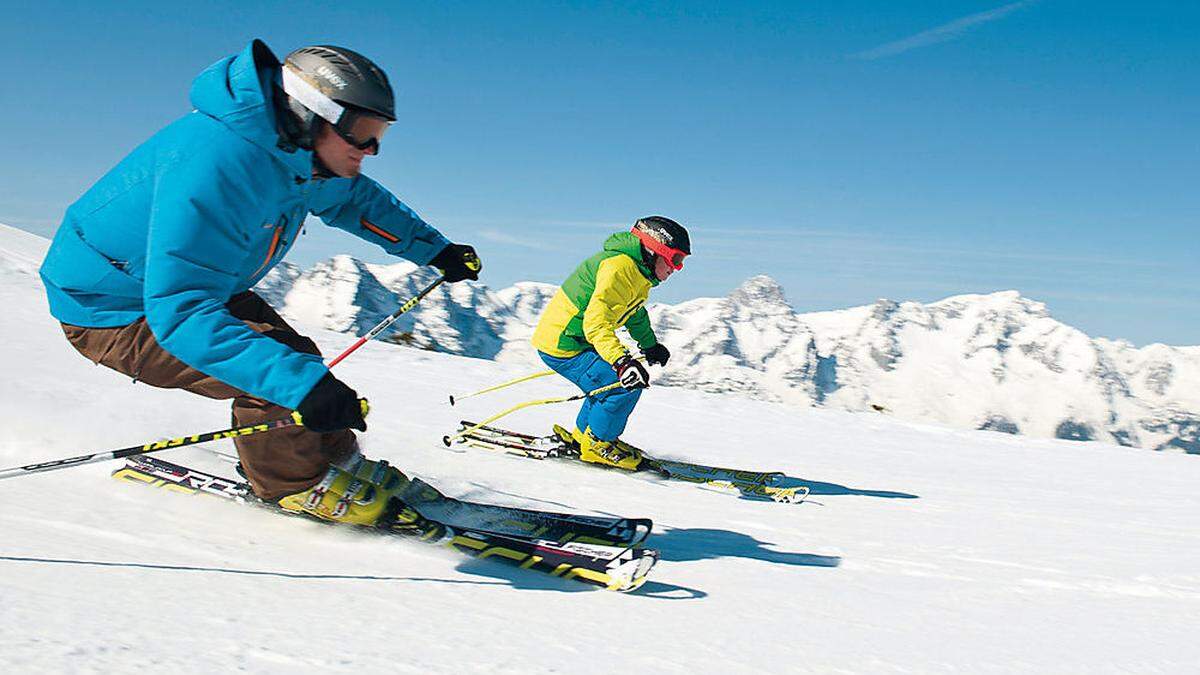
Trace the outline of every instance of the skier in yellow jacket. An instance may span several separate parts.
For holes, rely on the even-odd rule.
[[[636,471],[641,461],[641,451],[619,439],[643,389],[649,386],[649,376],[644,365],[631,355],[616,335],[616,330],[625,326],[649,364],[665,365],[670,357],[669,350],[657,340],[644,305],[651,289],[682,268],[684,258],[691,253],[689,235],[682,225],[660,215],[639,219],[630,231],[615,233],[606,240],[603,250],[582,262],[558,289],[540,319],[531,341],[545,363],[586,392],[620,381],[623,386],[585,399],[571,432],[555,424],[555,432],[567,443],[579,450],[582,460]]]

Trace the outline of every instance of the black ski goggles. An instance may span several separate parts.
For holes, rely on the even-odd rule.
[[[360,150],[373,154],[379,153],[382,138],[392,123],[383,118],[368,112],[346,108],[336,123],[331,124],[332,129],[343,141]]]

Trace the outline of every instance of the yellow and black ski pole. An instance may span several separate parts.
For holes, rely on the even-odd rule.
[[[442,440],[445,446],[449,447],[453,442],[501,418],[519,410],[533,406],[560,403],[579,400],[615,389],[622,386],[619,381],[587,392],[565,397],[532,400],[517,404],[454,434],[444,436]]]
[[[34,473],[50,471],[86,464],[141,455],[160,450],[187,446],[222,439],[256,434],[279,428],[294,426],[299,422],[292,417],[252,425],[237,427],[165,440],[149,442],[144,444],[110,451],[105,451],[0,470],[0,479],[10,478]]]
[[[117,450],[105,451],[27,465],[0,470],[0,480],[35,473],[58,470],[75,466],[146,454],[157,451],[199,444],[217,440],[257,434],[276,429],[301,425],[302,419],[299,413],[293,412],[289,417],[271,421],[170,439],[150,442]],[[359,399],[365,417],[369,411],[369,405],[366,399]]]

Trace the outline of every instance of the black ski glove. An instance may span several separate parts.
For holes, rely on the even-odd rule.
[[[641,389],[649,386],[649,374],[641,362],[632,358],[629,354],[625,354],[616,361],[613,366],[623,387],[627,389]]]
[[[365,399],[360,401],[355,391],[337,379],[330,373],[326,373],[310,391],[296,408],[301,417],[302,426],[312,431],[324,433],[353,428],[365,432],[367,428],[365,418],[367,408]]]
[[[467,279],[478,280],[482,265],[473,246],[451,243],[444,248],[428,263],[440,269],[447,282],[452,283]]]
[[[662,343],[658,343],[648,348],[641,350],[648,364],[653,365],[665,366],[670,358],[670,352]]]

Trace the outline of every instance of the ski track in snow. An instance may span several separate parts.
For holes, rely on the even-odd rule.
[[[567,384],[546,379],[450,407],[445,397],[519,375],[520,367],[371,343],[337,368],[338,375],[372,400],[371,431],[362,437],[368,456],[383,457],[454,496],[537,508],[652,517],[662,560],[646,588],[632,595],[614,594],[409,542],[379,538],[201,498],[186,498],[110,481],[114,462],[4,481],[0,528],[0,660],[11,672],[149,670],[210,671],[569,672],[1188,672],[1200,662],[1195,630],[1200,612],[1200,459],[1099,444],[1033,439],[899,422],[882,416],[807,409],[676,389],[650,388],[626,437],[665,456],[753,469],[780,470],[812,486],[811,504],[758,503],[684,484],[636,478],[569,464],[537,462],[479,451],[447,452],[438,439],[462,417],[478,417],[525,399],[571,391]],[[0,301],[7,311],[1,334],[10,354],[0,401],[0,467],[221,428],[229,420],[226,404],[146,386],[90,364],[71,349],[48,314],[36,274],[39,243],[4,230],[0,237]],[[522,410],[504,424],[533,432],[574,417],[574,407]],[[231,476],[231,465],[199,447],[163,452],[164,457]],[[327,356],[341,352],[352,337],[313,330]]]

